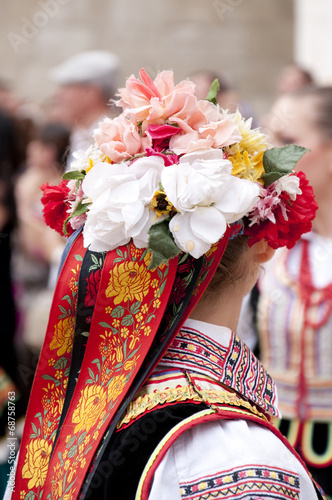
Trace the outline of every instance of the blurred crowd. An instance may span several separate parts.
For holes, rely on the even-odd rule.
[[[107,51],[90,51],[75,55],[51,71],[49,77],[57,86],[57,92],[44,103],[27,103],[15,92],[15,82],[10,83],[0,79],[0,309],[1,316],[0,385],[0,404],[3,408],[9,387],[15,387],[18,411],[23,418],[44,335],[59,263],[66,241],[54,231],[47,227],[43,220],[40,185],[58,184],[64,171],[69,168],[73,151],[90,146],[93,130],[105,115],[116,116],[116,108],[110,103],[120,82],[120,62],[117,56]],[[212,82],[217,78],[221,84],[218,94],[218,105],[234,113],[238,108],[246,118],[253,117],[254,124],[262,127],[271,138],[270,142],[275,145],[284,145],[294,142],[312,149],[316,145],[307,143],[306,133],[294,135],[294,129],[300,128],[314,111],[310,109],[301,119],[299,124],[292,121],[305,107],[304,103],[311,99],[319,107],[320,94],[310,93],[309,89],[316,88],[313,74],[295,64],[288,64],[281,72],[275,88],[275,95],[270,97],[277,102],[271,112],[263,117],[258,116],[250,103],[243,99],[226,75],[200,70],[189,76],[196,85],[196,94],[199,99],[205,98]],[[256,289],[248,299],[239,332],[250,347],[259,346],[264,360],[263,346],[259,340],[260,334],[252,319],[258,313],[255,309],[262,289]],[[332,227],[329,235],[324,217],[317,217],[323,226],[316,230],[324,237],[332,239]],[[293,95],[303,95],[297,110],[289,105]],[[5,436],[6,422],[4,412],[0,413],[0,435]],[[332,283],[332,277],[329,272],[328,281],[319,282],[315,285],[325,288]],[[329,206],[322,193],[320,202]],[[318,133],[325,134],[324,124]],[[2,451],[0,445],[0,464],[2,461]],[[326,367],[327,379],[331,370]],[[332,105],[330,119],[332,123]]]

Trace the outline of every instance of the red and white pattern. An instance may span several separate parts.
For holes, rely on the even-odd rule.
[[[179,333],[164,356],[159,366],[170,365],[182,369],[195,371],[214,378],[226,386],[236,391],[250,400],[272,416],[278,416],[279,414],[276,404],[277,397],[274,383],[270,376],[243,341],[238,338],[234,333],[226,329],[219,336],[217,341],[203,334],[198,330],[191,327],[189,319]],[[204,322],[195,322],[195,324],[204,327]]]
[[[198,478],[185,483],[180,483],[180,493],[183,500],[204,500],[220,498],[234,499],[239,500],[253,498],[257,500],[278,499],[300,499],[300,487],[299,476],[293,472],[288,470],[275,467],[268,467],[257,464],[253,464],[223,471],[219,473]]]

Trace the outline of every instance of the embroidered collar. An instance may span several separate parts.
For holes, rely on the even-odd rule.
[[[243,397],[249,400],[266,412],[274,416],[278,416],[276,387],[274,382],[262,365],[242,340],[237,337],[232,331],[224,327],[219,327],[194,320],[187,320],[159,364],[158,369],[166,367],[175,368],[198,373],[208,376],[230,388],[236,391]]]

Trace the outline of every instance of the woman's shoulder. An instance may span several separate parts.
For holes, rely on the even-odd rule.
[[[172,498],[161,494],[160,490],[162,478],[167,477],[172,489],[171,483],[175,487],[180,488],[181,498],[194,500],[211,494],[227,498],[246,492],[250,495],[264,497],[264,494],[273,491],[282,498],[299,498],[307,500],[316,498],[316,493],[309,475],[299,461],[287,447],[271,430],[253,422],[240,419],[238,420],[219,420],[200,424],[188,430],[180,436],[170,448],[156,470],[150,500],[161,498]]]

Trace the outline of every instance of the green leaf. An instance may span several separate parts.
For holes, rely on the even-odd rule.
[[[85,337],[89,337],[89,332],[88,331],[84,331],[80,333],[82,334],[81,335]]]
[[[169,221],[167,220],[162,221],[162,222],[152,225],[149,230],[149,237],[148,246],[147,250],[151,252],[152,258],[149,264],[148,269],[155,269],[162,264],[168,262],[172,258],[178,255],[181,251],[176,245],[169,230]]]
[[[85,176],[81,171],[67,171],[69,172],[65,172],[62,176],[62,179],[66,180],[70,180],[75,179],[82,180],[86,177]]]
[[[93,379],[95,378],[95,375],[92,369],[89,367],[88,369],[90,377]]]
[[[83,259],[78,253],[76,256],[75,254],[75,259],[78,261],[83,261]]]
[[[113,263],[115,263],[122,262],[123,258],[122,257],[118,257],[114,259]]]
[[[66,367],[68,361],[67,358],[63,357],[61,357],[55,362],[54,367],[56,369],[62,369]]]
[[[67,450],[68,449],[71,448],[75,441],[76,437],[74,435],[68,442],[66,445]]]
[[[206,98],[208,101],[213,103],[213,104],[217,105],[217,96],[220,86],[218,79],[215,79],[212,83]]]
[[[88,211],[90,203],[83,203],[80,201],[77,205],[75,209],[71,214],[71,217],[78,216],[83,214]]]
[[[98,324],[102,327],[107,328],[111,328],[111,326],[106,322],[101,322]]]
[[[87,434],[86,430],[85,432],[83,432],[80,436],[78,440],[78,445],[81,445],[83,442]]]
[[[123,316],[125,311],[123,307],[121,306],[117,306],[111,313],[111,317],[115,318],[119,318]]]
[[[61,300],[67,300],[70,305],[72,305],[71,297],[69,295],[65,295]]]
[[[132,314],[137,314],[140,310],[141,305],[141,301],[136,301],[138,302],[135,302],[131,305],[130,310]]]
[[[153,314],[147,318],[146,323],[148,323],[153,319],[155,318],[155,315]]]
[[[67,311],[63,306],[59,305],[59,308],[62,313],[68,315],[68,312]]]
[[[75,445],[69,450],[68,454],[68,458],[70,458],[74,457],[77,453],[77,449],[78,449],[77,445]]]
[[[60,385],[60,381],[51,376],[47,374],[43,375],[42,374],[42,378],[46,380],[50,380],[54,382],[56,386]]]
[[[273,148],[264,152],[263,159],[263,164],[265,172],[262,177],[264,182],[264,186],[268,186],[283,176],[292,172],[297,163],[308,150],[307,148],[295,145],[290,145],[280,148]]]
[[[121,325],[126,326],[128,326],[134,323],[134,320],[132,315],[130,314],[128,315],[127,315],[122,319],[121,324]]]

